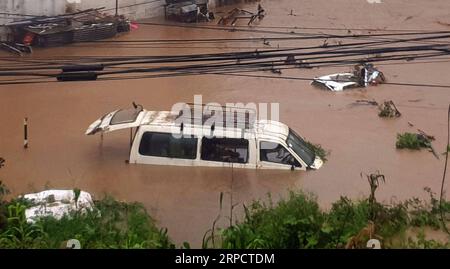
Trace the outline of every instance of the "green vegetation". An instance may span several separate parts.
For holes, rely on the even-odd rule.
[[[377,202],[375,192],[379,185],[385,181],[385,176],[378,172],[366,176],[370,186],[370,196],[364,199],[353,201],[346,197],[341,197],[327,212],[320,209],[317,199],[313,194],[301,192],[290,192],[287,198],[282,199],[275,204],[269,195],[268,202],[254,201],[248,207],[244,206],[245,216],[243,221],[235,223],[224,229],[215,229],[216,219],[211,230],[204,235],[203,247],[232,249],[271,248],[279,249],[302,248],[366,248],[366,244],[369,239],[377,239],[383,243],[382,248],[450,248],[450,242],[444,243],[426,239],[424,230],[429,229],[440,230],[444,233],[441,218],[441,209],[444,216],[450,214],[450,202],[442,201],[442,208],[429,187],[424,189],[430,196],[430,201],[424,201],[416,198],[400,203],[385,204]],[[410,233],[415,229],[419,229],[418,233]]]
[[[148,214],[142,204],[119,202],[110,197],[94,202],[94,209],[78,208],[59,220],[52,217],[44,217],[39,219],[34,223],[27,222],[25,215],[25,210],[32,205],[30,201],[21,198],[6,202],[5,197],[9,192],[5,185],[0,180],[0,248],[66,248],[65,241],[72,239],[76,239],[80,241],[82,248],[174,248],[167,235],[167,230],[157,228],[154,221]],[[75,202],[78,201],[81,191],[80,189],[74,189]],[[0,169],[4,164],[4,159],[0,158]]]
[[[431,229],[443,232],[442,215],[445,223],[449,222],[450,202],[444,201],[440,202],[429,188],[424,189],[429,195],[429,202],[415,198],[399,203],[383,204],[376,200],[375,193],[380,184],[385,182],[385,177],[379,172],[365,176],[371,188],[369,197],[355,201],[343,196],[326,211],[320,208],[315,195],[308,193],[291,191],[287,197],[275,203],[269,195],[267,201],[254,201],[248,206],[244,205],[245,217],[240,222],[229,218],[229,227],[217,228],[216,224],[222,216],[223,192],[219,198],[221,212],[214,221],[212,228],[204,234],[203,248],[247,249],[276,248],[365,248],[369,239],[379,239],[383,248],[450,248],[448,237],[445,243],[427,238],[425,233]],[[6,202],[5,197],[9,190],[0,182],[0,248],[66,248],[68,239],[76,239],[80,241],[82,248],[174,248],[167,235],[167,230],[157,228],[154,221],[141,204],[119,202],[110,197],[95,201],[94,210],[78,209],[58,220],[52,217],[44,217],[31,224],[25,220],[25,209],[31,205],[29,201],[18,199]],[[230,194],[230,217],[235,207]],[[75,199],[79,198],[80,190],[74,189]],[[186,241],[180,248],[191,248]]]
[[[325,162],[326,160],[327,162],[327,156],[329,155],[329,151],[325,150],[320,144],[314,144],[310,142],[306,141],[305,142],[310,149]]]
[[[99,201],[95,201],[95,209],[74,211],[59,220],[52,217],[41,218],[34,223],[27,223],[25,216],[25,211],[28,205],[21,201],[1,202],[2,211],[0,215],[4,221],[3,225],[0,229],[0,248],[65,248],[64,243],[71,238],[79,240],[83,248],[174,248],[167,235],[167,230],[155,227],[154,221],[147,213],[144,207],[138,203],[129,203],[119,202],[109,197],[107,197]]]
[[[402,149],[406,148],[409,149],[418,150],[422,148],[430,148],[431,146],[431,141],[423,135],[419,134],[409,133],[408,132],[401,134],[397,134],[397,139],[396,146],[398,149]]]
[[[95,210],[75,211],[59,220],[52,217],[45,217],[32,224],[28,223],[25,218],[25,205],[18,203],[8,205],[7,224],[5,229],[0,234],[0,247],[5,248],[61,248],[66,240],[73,239],[79,240],[83,248],[172,248],[173,246],[168,238],[166,230],[158,229],[142,205],[137,203],[127,203],[119,202],[111,198],[106,198],[95,202]]]
[[[9,191],[0,179],[0,232],[6,226],[7,222],[7,212],[6,203],[4,202],[4,198],[9,192]],[[1,169],[1,165],[0,167]]]
[[[228,249],[271,248],[364,248],[366,243],[371,238],[380,238],[384,248],[423,248],[450,247],[450,243],[445,244],[435,241],[426,240],[424,234],[419,234],[416,239],[410,237],[404,238],[408,229],[415,227],[431,227],[435,229],[440,229],[439,214],[434,201],[431,206],[417,199],[394,205],[384,205],[376,202],[372,207],[368,199],[354,202],[345,197],[334,203],[328,212],[322,211],[319,207],[315,196],[300,192],[291,192],[287,198],[280,200],[275,206],[271,200],[267,203],[256,201],[247,208],[244,221],[231,226],[225,229],[219,229],[215,241],[216,245],[212,244],[211,237],[207,237],[204,245]],[[445,212],[450,214],[450,203],[445,203]],[[370,218],[373,209],[375,213],[374,218]]]

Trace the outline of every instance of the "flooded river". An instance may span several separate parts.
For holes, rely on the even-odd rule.
[[[200,246],[202,236],[219,213],[219,193],[225,192],[223,214],[228,216],[231,191],[234,203],[240,203],[235,215],[240,216],[241,205],[255,199],[265,199],[268,192],[276,199],[286,194],[289,189],[311,191],[318,195],[319,202],[325,208],[344,195],[355,198],[369,194],[369,184],[359,174],[379,171],[386,176],[386,183],[380,186],[376,196],[380,201],[403,200],[413,196],[426,197],[423,187],[431,187],[435,193],[439,191],[445,158],[438,159],[427,151],[395,150],[396,134],[405,131],[415,132],[418,128],[435,136],[434,147],[439,154],[444,152],[446,144],[447,110],[450,99],[450,90],[446,88],[417,87],[385,85],[334,93],[314,88],[307,81],[207,75],[197,76],[117,81],[33,84],[26,85],[0,86],[0,156],[6,159],[6,165],[0,172],[0,177],[15,195],[50,188],[68,189],[78,187],[99,197],[108,193],[121,200],[142,202],[162,227],[167,227],[171,238],[177,243],[188,241],[194,246]],[[169,110],[176,102],[193,102],[194,94],[202,94],[204,102],[280,103],[280,120],[314,143],[318,143],[331,152],[321,170],[303,172],[242,170],[238,169],[135,165],[127,164],[129,131],[121,131],[105,135],[103,141],[99,136],[85,136],[84,131],[98,117],[117,108],[127,108],[134,101],[151,110]],[[320,0],[309,1],[283,0],[261,1],[268,13],[259,26],[337,27],[345,28],[450,30],[448,14],[450,2],[443,0],[425,2],[418,0],[383,0],[381,4],[371,4],[363,0],[336,1]],[[29,59],[68,56],[162,55],[232,51],[271,48],[261,43],[233,43],[159,46],[155,45],[79,44],[57,48],[37,49]],[[450,62],[378,65],[389,81],[450,85]],[[212,30],[141,25],[137,31],[116,38],[116,40],[226,38],[273,36],[267,33],[216,31]],[[402,114],[401,119],[379,119],[377,107],[364,105],[352,106],[357,99],[394,100]],[[350,71],[350,66],[283,71],[286,76],[311,77],[333,73]],[[324,41],[298,41],[271,41],[271,47],[295,47],[319,45]],[[23,150],[23,117],[29,118],[29,149]],[[256,5],[243,6],[250,10],[256,10]],[[309,34],[329,30],[308,30]],[[148,22],[163,22],[163,19],[153,19]]]

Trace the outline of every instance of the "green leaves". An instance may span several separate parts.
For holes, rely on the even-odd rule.
[[[299,192],[291,192],[287,198],[279,201],[275,204],[271,201],[266,202],[256,201],[245,207],[245,217],[242,222],[221,231],[220,236],[221,248],[274,248],[278,249],[289,248],[342,248],[355,236],[365,229],[372,220],[372,211],[375,228],[375,234],[384,238],[383,247],[413,246],[413,243],[420,247],[442,246],[437,243],[425,239],[410,243],[403,241],[391,243],[391,238],[403,238],[405,231],[415,225],[433,225],[438,224],[438,204],[434,196],[430,196],[431,204],[427,206],[423,201],[417,201],[415,210],[410,202],[385,205],[375,201],[371,207],[368,198],[356,201],[343,197],[332,205],[331,210],[323,211],[319,208],[315,196]],[[359,247],[364,247],[366,236],[360,238]],[[444,202],[445,212],[450,212],[450,203]]]
[[[33,224],[27,223],[25,215],[26,206],[19,203],[15,203],[8,206],[7,228],[4,232],[0,234],[0,247],[7,248],[31,248],[42,247],[46,243],[41,241],[46,235],[44,231],[42,226],[38,224]]]
[[[111,198],[107,197],[102,200],[95,202],[96,209],[92,210],[87,210],[83,215],[78,212],[72,212],[61,219],[57,220],[52,217],[47,217],[39,219],[35,224],[26,223],[25,213],[26,205],[19,203],[15,203],[8,206],[8,224],[5,231],[0,234],[0,248],[59,248],[63,242],[69,239],[75,238],[79,240],[82,248],[170,248],[172,245],[167,235],[167,229],[158,229],[155,225],[153,220],[147,213],[145,209],[141,204],[135,203],[127,203],[119,202]]]
[[[327,162],[327,157],[330,153],[331,152],[326,150],[319,144],[314,144],[308,141],[305,141],[305,142],[310,149],[325,162],[326,160]]]
[[[418,150],[421,148],[429,148],[431,144],[431,141],[422,135],[407,132],[402,134],[397,134],[397,139],[396,146],[398,149],[402,149],[406,148],[409,149]]]

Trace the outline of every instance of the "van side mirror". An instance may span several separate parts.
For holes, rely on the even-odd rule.
[[[297,162],[293,156],[291,156],[288,161],[288,164],[291,165],[291,171],[295,170],[296,165],[297,167]]]

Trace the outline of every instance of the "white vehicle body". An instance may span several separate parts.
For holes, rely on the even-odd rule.
[[[340,73],[338,74],[333,74],[319,77],[314,79],[312,83],[313,85],[322,86],[332,91],[342,91],[345,89],[358,87],[359,86],[355,78],[354,74],[350,73]]]
[[[323,87],[332,91],[342,91],[346,89],[358,87],[366,87],[370,85],[376,85],[385,82],[385,78],[383,73],[379,71],[371,64],[356,65],[353,73],[338,73],[319,77],[314,79],[311,84],[316,86]]]
[[[57,219],[61,219],[65,215],[73,211],[85,212],[87,209],[92,210],[94,204],[91,196],[88,192],[81,191],[77,200],[75,202],[75,194],[73,190],[47,190],[37,193],[27,194],[23,196],[23,198],[32,202],[33,206],[26,209],[25,214],[28,223],[34,223],[38,218],[51,216]]]
[[[86,132],[87,136],[100,132],[109,132],[121,129],[136,128],[132,142],[130,153],[129,162],[138,164],[225,167],[261,169],[289,169],[296,170],[317,169],[321,167],[324,162],[308,148],[303,146],[304,141],[284,124],[276,121],[260,120],[255,120],[249,128],[224,127],[201,124],[179,124],[176,120],[180,117],[168,111],[148,111],[141,108],[135,109],[117,110],[107,114],[90,125]],[[184,136],[180,141],[179,136]]]

